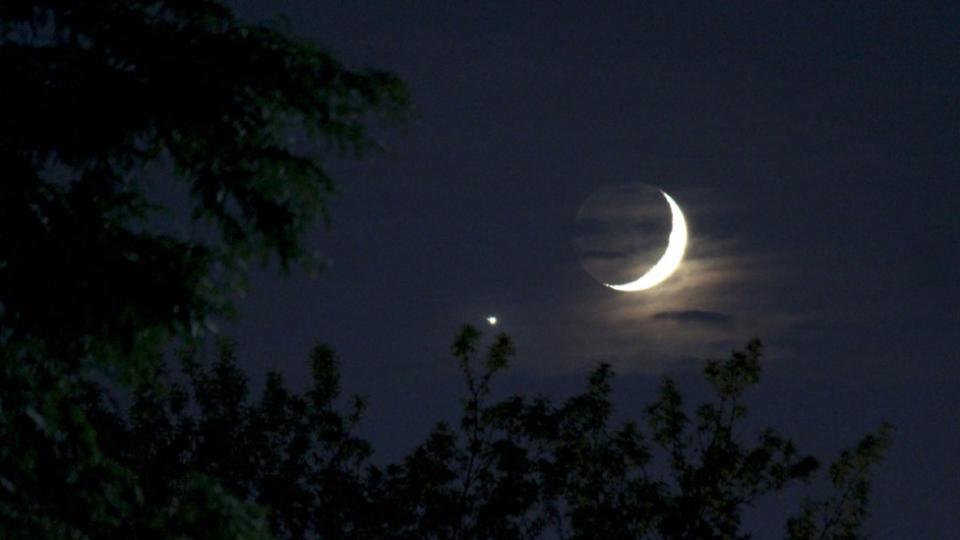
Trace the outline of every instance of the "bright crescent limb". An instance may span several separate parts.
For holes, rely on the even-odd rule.
[[[667,248],[660,260],[648,271],[635,281],[617,285],[603,284],[615,290],[629,292],[645,290],[661,283],[673,273],[679,265],[683,257],[687,242],[687,226],[681,209],[669,195],[661,191],[670,207],[672,218],[672,229],[669,236]]]

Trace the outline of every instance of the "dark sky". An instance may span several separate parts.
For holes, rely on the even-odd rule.
[[[894,447],[876,475],[872,528],[878,539],[959,537],[955,512],[960,506],[960,284],[960,12],[955,4],[919,2],[823,3],[545,2],[385,2],[249,1],[235,3],[243,17],[258,21],[283,12],[296,33],[327,48],[347,63],[391,69],[407,82],[414,100],[412,120],[381,133],[387,151],[359,163],[332,163],[341,193],[333,205],[333,227],[309,238],[333,263],[314,280],[299,272],[282,279],[272,269],[257,273],[230,334],[239,339],[245,364],[255,373],[279,368],[295,386],[307,376],[306,354],[313,342],[327,341],[341,353],[346,390],[368,395],[371,403],[364,430],[386,459],[398,456],[425,435],[431,421],[455,413],[461,385],[447,351],[456,328],[494,314],[517,342],[518,356],[501,389],[565,396],[582,386],[587,372],[600,359],[616,366],[617,403],[623,416],[640,414],[664,374],[677,377],[694,397],[705,391],[698,377],[704,357],[719,357],[757,335],[768,345],[764,382],[752,396],[752,425],[771,425],[794,437],[802,449],[828,457],[886,419],[898,428]],[[574,219],[583,200],[605,185],[644,181],[670,193],[686,213],[692,238],[683,264],[671,279],[649,292],[617,293],[599,285],[580,267],[573,247]],[[777,502],[757,511],[758,538],[778,537],[782,529],[767,530],[785,509]]]

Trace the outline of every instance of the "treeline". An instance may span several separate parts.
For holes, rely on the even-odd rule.
[[[374,448],[353,433],[365,405],[359,398],[341,405],[337,361],[331,349],[319,345],[310,356],[312,383],[301,395],[290,391],[276,372],[269,375],[261,395],[250,395],[245,374],[236,365],[232,345],[221,342],[216,360],[208,367],[188,353],[179,357],[180,376],[171,376],[162,365],[133,390],[130,407],[122,410],[103,387],[86,380],[64,385],[50,412],[33,410],[29,404],[4,399],[4,412],[24,411],[16,424],[3,423],[5,439],[3,463],[29,458],[15,469],[5,469],[0,507],[8,537],[198,538],[517,538],[746,538],[740,516],[756,501],[812,477],[819,467],[817,459],[801,454],[788,439],[769,429],[747,443],[736,438],[738,423],[746,414],[741,397],[760,377],[760,343],[754,340],[725,360],[707,361],[704,371],[716,398],[689,411],[673,381],[665,379],[658,398],[636,421],[613,425],[609,366],[601,365],[591,373],[584,392],[558,404],[545,397],[517,396],[491,403],[489,397],[494,375],[506,368],[513,349],[507,336],[498,336],[482,352],[478,332],[465,326],[452,348],[463,372],[466,392],[459,425],[437,424],[426,440],[400,462],[381,468],[369,464]],[[860,538],[866,512],[869,467],[879,459],[889,436],[884,427],[841,456],[829,469],[836,495],[821,501],[808,501],[786,525],[783,535],[789,539]]]

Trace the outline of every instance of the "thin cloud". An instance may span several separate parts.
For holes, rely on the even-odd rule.
[[[673,321],[681,323],[692,323],[718,325],[724,325],[731,324],[735,318],[731,315],[714,311],[694,310],[684,310],[680,311],[666,311],[655,313],[651,318],[655,320],[664,321]]]
[[[608,233],[611,227],[609,222],[595,218],[581,218],[576,221],[575,226],[575,236],[584,236],[603,235]]]
[[[582,259],[612,260],[619,260],[628,258],[628,254],[620,251],[596,250],[589,250],[579,254]]]

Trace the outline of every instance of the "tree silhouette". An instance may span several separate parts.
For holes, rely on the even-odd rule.
[[[389,470],[388,495],[406,510],[396,513],[407,519],[392,528],[400,538],[536,538],[551,534],[561,538],[651,538],[680,539],[749,538],[741,530],[741,512],[761,497],[782,491],[788,484],[809,479],[819,466],[815,458],[799,455],[792,442],[768,428],[753,445],[737,440],[735,426],[747,413],[740,400],[744,392],[760,380],[760,343],[756,339],[724,361],[708,361],[703,372],[715,391],[715,401],[701,405],[689,417],[675,383],[665,380],[658,400],[645,411],[644,422],[650,431],[646,437],[636,421],[611,427],[611,369],[600,364],[590,375],[586,391],[557,406],[547,399],[518,396],[487,405],[491,378],[505,367],[512,349],[506,336],[497,337],[481,360],[476,358],[478,333],[466,326],[454,344],[454,354],[461,362],[468,390],[459,431],[440,423],[427,441],[401,464]],[[823,502],[807,501],[800,516],[789,522],[789,538],[861,538],[865,514],[868,469],[880,459],[891,429],[885,425],[840,457],[829,472],[840,494]]]
[[[5,537],[113,537],[119,523],[145,508],[136,473],[108,457],[91,415],[102,411],[79,406],[88,398],[90,377],[108,377],[121,385],[135,384],[153,371],[158,353],[172,338],[201,337],[211,316],[229,313],[229,300],[249,261],[275,257],[283,267],[311,261],[300,240],[310,224],[326,216],[326,201],[334,186],[319,160],[326,151],[362,153],[375,145],[366,132],[372,115],[400,113],[407,102],[404,88],[394,76],[376,70],[351,70],[314,46],[273,27],[242,22],[221,2],[161,0],[110,2],[10,0],[0,4],[0,167],[4,178],[0,202],[0,389],[0,509]],[[190,477],[176,486],[170,507],[153,509],[154,522],[196,537],[258,536],[256,510],[205,477]],[[201,231],[195,236],[176,234],[170,223],[178,219],[151,194],[172,191],[175,182],[190,194],[190,215]],[[149,186],[152,170],[164,184]]]
[[[399,112],[407,101],[404,88],[393,75],[373,70],[352,71],[312,45],[269,27],[241,22],[219,1],[180,2],[169,0],[118,2],[49,1],[29,2],[13,0],[0,5],[0,65],[5,77],[0,89],[0,161],[4,171],[4,192],[0,202],[0,241],[4,255],[0,270],[1,323],[9,340],[39,340],[55,354],[80,362],[87,354],[123,353],[127,362],[135,344],[150,344],[174,333],[197,333],[209,315],[225,312],[231,287],[247,260],[276,256],[283,266],[309,260],[300,239],[311,223],[326,216],[326,200],[334,186],[319,159],[324,148],[361,153],[375,145],[365,132],[369,114]],[[193,218],[207,224],[210,234],[196,238],[177,237],[156,226],[170,217],[148,195],[146,173],[151,165],[162,167],[166,182],[180,181],[191,194]],[[305,144],[290,144],[294,136]]]
[[[133,477],[141,495],[107,537],[137,537],[175,533],[205,538],[203,531],[227,531],[224,537],[272,533],[276,538],[328,538],[463,539],[605,538],[721,539],[750,538],[741,521],[742,511],[762,498],[811,479],[819,467],[817,459],[800,454],[788,439],[768,429],[746,442],[737,428],[747,412],[739,400],[760,378],[760,343],[754,340],[726,359],[706,362],[704,372],[714,391],[714,399],[689,412],[675,383],[665,379],[657,401],[640,413],[641,420],[612,425],[611,368],[601,364],[590,374],[585,391],[557,405],[543,397],[515,396],[491,403],[489,397],[496,374],[506,368],[513,348],[507,336],[497,336],[484,353],[479,354],[480,335],[468,326],[458,336],[452,349],[463,370],[466,391],[459,425],[440,424],[402,461],[382,468],[370,465],[371,445],[351,433],[361,417],[364,402],[355,398],[344,412],[336,406],[340,393],[337,362],[331,349],[318,345],[311,354],[312,384],[302,395],[290,392],[276,373],[270,374],[260,399],[250,396],[244,374],[236,365],[232,345],[222,341],[216,361],[206,369],[191,354],[180,358],[187,385],[175,384],[163,368],[135,392],[131,407],[124,412],[103,398],[105,391],[90,388],[85,404],[109,460]],[[863,538],[869,468],[878,462],[890,436],[886,425],[843,453],[828,470],[837,492],[826,500],[805,502],[783,532],[790,540]],[[188,514],[180,512],[185,500],[191,501]]]

